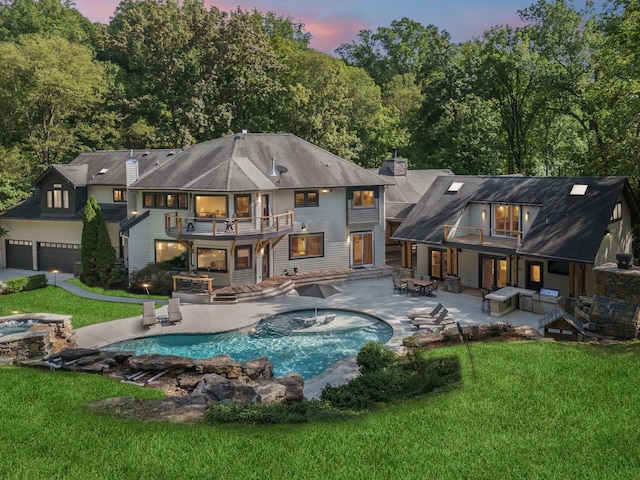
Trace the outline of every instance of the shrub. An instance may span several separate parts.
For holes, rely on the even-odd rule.
[[[21,291],[25,288],[28,283],[28,279],[25,277],[18,277],[13,279],[7,280],[6,284],[7,286],[6,293],[17,293]]]
[[[39,274],[27,277],[19,277],[7,280],[1,289],[2,293],[17,293],[23,291],[33,290],[46,287],[47,285],[47,278],[45,274]]]
[[[47,278],[45,274],[39,274],[27,277],[27,283],[23,289],[25,291],[38,289],[43,288],[47,286]]]
[[[356,361],[360,368],[362,374],[379,371],[385,368],[395,361],[397,357],[395,353],[389,348],[377,341],[372,341],[365,344],[361,349],[356,357]]]
[[[160,264],[149,264],[142,269],[136,272],[132,273],[131,280],[131,290],[137,291],[144,290],[142,285],[146,284],[150,294],[159,295],[171,296],[173,288],[173,281],[172,277],[177,272],[171,269],[167,269],[166,265]]]

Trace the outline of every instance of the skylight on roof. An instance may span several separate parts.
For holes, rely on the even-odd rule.
[[[452,182],[447,191],[450,192],[458,192],[461,188],[463,186],[463,182]]]
[[[103,168],[97,173],[100,175],[101,175],[105,174],[108,170],[107,168]]]
[[[580,184],[574,184],[571,190],[570,195],[580,196],[585,195],[588,185]]]

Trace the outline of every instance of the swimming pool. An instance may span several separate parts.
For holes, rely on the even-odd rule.
[[[266,355],[274,366],[274,376],[285,376],[291,373],[299,373],[305,381],[313,378],[338,361],[356,354],[364,344],[370,341],[386,342],[393,336],[393,328],[375,317],[360,312],[332,309],[318,309],[318,322],[308,321],[314,314],[314,310],[300,310],[278,314],[265,318],[252,328],[217,334],[170,334],[134,339],[109,345],[102,349],[110,351],[133,351],[137,354],[151,353],[173,355],[202,359],[224,354],[228,355],[238,362],[250,360]]]

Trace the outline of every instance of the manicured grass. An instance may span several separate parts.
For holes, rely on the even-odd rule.
[[[123,290],[109,290],[98,287],[92,287],[88,286],[83,283],[78,278],[74,278],[66,281],[66,282],[74,285],[87,291],[101,295],[129,298],[152,299],[166,300],[169,296],[151,295],[130,293],[130,292]]]
[[[50,313],[72,315],[72,324],[74,328],[78,328],[97,323],[123,318],[133,317],[142,314],[142,306],[138,304],[98,301],[79,297],[68,292],[59,287],[49,286],[45,288],[5,295],[0,295],[0,308],[5,316],[15,310],[26,313]]]
[[[460,389],[427,397],[342,423],[292,425],[275,427],[148,424],[93,415],[81,408],[86,401],[117,395],[152,396],[154,392],[93,375],[40,371],[10,367],[0,368],[0,416],[3,424],[0,433],[0,478],[15,479],[63,478],[68,479],[155,479],[159,478],[254,479],[505,479],[637,479],[640,472],[640,375],[640,343],[603,347],[537,342],[472,344],[477,374],[473,378],[465,348],[456,347],[433,351],[431,356],[459,354],[463,368],[463,383]]]

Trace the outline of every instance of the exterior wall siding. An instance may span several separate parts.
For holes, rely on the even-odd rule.
[[[608,228],[610,233],[605,235],[603,231],[603,239],[594,263],[596,267],[605,263],[611,262],[615,262],[617,253],[632,253],[632,226],[630,208],[622,195],[619,199],[622,203],[622,219],[609,223]]]
[[[289,259],[289,237],[283,239],[272,252],[274,263],[274,273],[278,274],[287,268],[290,272],[297,266],[300,272],[346,268],[349,264],[349,250],[347,244],[346,211],[345,188],[335,188],[330,192],[320,192],[318,207],[294,207],[294,190],[276,192],[274,196],[279,213],[293,209],[295,217],[295,234],[299,234],[303,223],[305,224],[309,233],[324,233],[324,256],[315,258]]]

